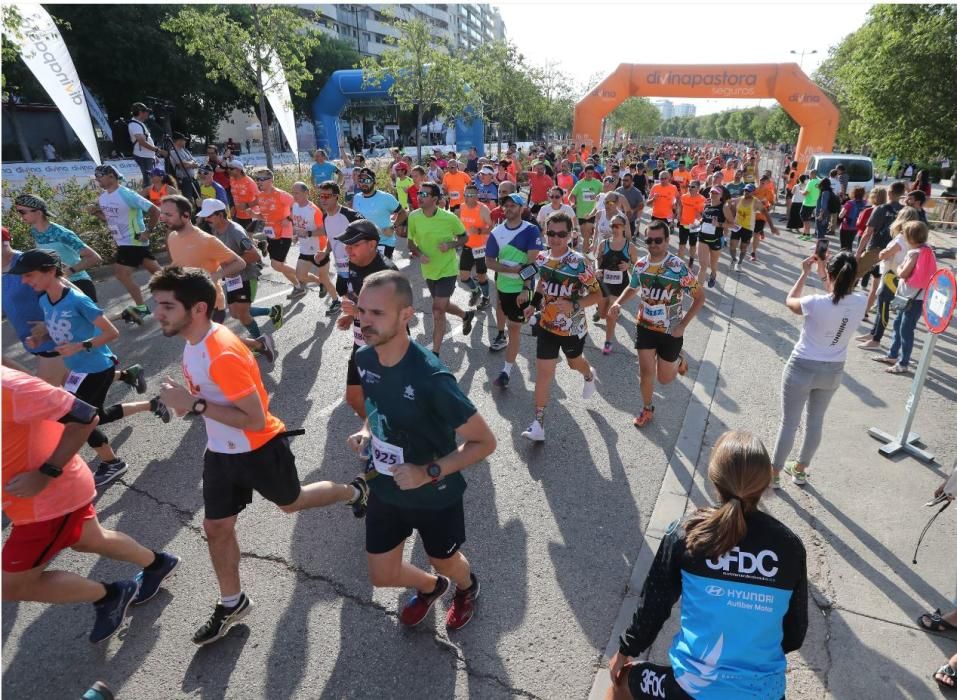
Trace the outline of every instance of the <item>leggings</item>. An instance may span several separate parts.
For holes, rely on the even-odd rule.
[[[782,379],[781,420],[771,463],[776,470],[782,469],[792,450],[805,405],[808,407],[804,439],[797,461],[806,468],[810,466],[811,461],[821,441],[825,413],[832,398],[842,381],[844,362],[825,362],[791,357],[785,367]]]
[[[79,399],[95,407],[99,418],[99,426],[123,418],[123,409],[121,404],[116,404],[103,408],[107,393],[115,378],[115,368],[111,367],[100,372],[87,374],[74,394]],[[91,434],[87,440],[87,444],[91,447],[98,447],[109,442],[98,426]]]

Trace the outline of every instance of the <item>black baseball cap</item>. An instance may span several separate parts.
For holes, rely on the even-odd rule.
[[[14,265],[10,268],[9,273],[17,275],[20,275],[39,270],[57,268],[60,266],[61,262],[59,255],[53,250],[41,249],[32,249],[21,254]]]
[[[380,237],[380,233],[379,229],[371,220],[365,219],[359,219],[349,224],[343,233],[338,236],[337,240],[346,245],[351,245],[366,240],[379,241]]]

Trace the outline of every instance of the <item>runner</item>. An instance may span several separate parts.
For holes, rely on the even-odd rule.
[[[155,167],[149,171],[150,181],[148,185],[141,190],[140,194],[156,206],[159,207],[161,199],[169,194],[179,194],[176,181],[171,175],[168,175],[162,167]]]
[[[408,214],[399,203],[397,199],[390,194],[376,189],[376,174],[371,168],[362,168],[358,177],[360,194],[354,198],[355,210],[364,217],[372,221],[381,230],[380,241],[380,252],[387,258],[392,258],[397,242],[394,227],[405,224]]]
[[[626,172],[622,177],[622,186],[615,191],[624,197],[628,205],[629,237],[633,237],[639,234],[639,225],[641,218],[641,214],[645,204],[645,197],[641,190],[635,186],[634,177],[632,173]]]
[[[47,203],[42,198],[28,194],[21,194],[15,198],[14,208],[23,221],[30,226],[30,232],[36,247],[55,251],[65,268],[69,281],[82,291],[95,302],[97,298],[95,285],[86,270],[100,265],[103,261],[100,255],[71,230],[50,221]]]
[[[725,242],[725,230],[734,219],[733,211],[728,201],[723,201],[724,190],[719,187],[713,187],[710,191],[710,201],[704,208],[701,217],[701,227],[698,236],[698,256],[700,263],[698,278],[699,284],[704,283],[707,276],[707,288],[713,288],[716,284],[719,263],[722,248]]]
[[[93,603],[96,618],[88,641],[98,644],[112,637],[120,628],[130,604],[143,604],[155,596],[163,582],[173,574],[181,559],[174,554],[151,551],[123,533],[101,528],[92,502],[97,492],[88,468],[76,452],[95,430],[97,411],[68,392],[18,370],[2,366],[3,482],[3,513],[13,524],[2,552],[3,600],[48,603]],[[142,570],[132,579],[103,583],[63,570],[45,570],[55,556],[68,548],[138,565]]]
[[[446,367],[426,349],[410,340],[406,328],[414,313],[411,285],[398,271],[383,271],[366,278],[357,306],[363,337],[369,345],[355,354],[363,383],[369,415],[362,430],[348,438],[348,445],[359,454],[370,454],[368,469],[373,470],[366,523],[366,551],[371,583],[377,587],[405,587],[417,591],[398,614],[401,624],[411,627],[422,622],[436,601],[455,584],[455,593],[446,616],[446,629],[459,630],[472,619],[481,587],[461,549],[466,537],[463,498],[466,483],[460,471],[488,457],[496,448],[496,438]],[[416,530],[436,576],[403,560],[405,541]]]
[[[314,152],[314,163],[312,164],[310,172],[313,186],[316,187],[325,182],[331,180],[342,186],[344,182],[344,177],[342,171],[332,162],[328,160],[328,155],[325,150],[320,148]]]
[[[539,211],[536,218],[539,229],[544,230],[547,219],[553,214],[561,212],[572,218],[573,222],[573,230],[572,239],[570,244],[572,248],[577,248],[579,240],[579,231],[577,218],[575,210],[569,204],[565,203],[566,193],[560,186],[555,186],[549,192],[549,203],[542,207]]]
[[[214,167],[210,165],[201,165],[197,171],[197,177],[200,185],[199,190],[201,199],[216,199],[220,201],[228,208],[229,206],[229,196],[225,188],[216,180]]]
[[[275,361],[276,354],[274,341],[271,336],[262,332],[255,318],[267,316],[272,320],[274,330],[278,330],[283,322],[283,308],[279,303],[269,308],[252,306],[256,296],[261,269],[261,255],[243,228],[237,223],[227,218],[227,208],[218,200],[206,199],[199,214],[207,220],[214,235],[229,249],[245,261],[246,265],[239,276],[226,276],[223,281],[229,313],[245,327],[251,339],[257,341],[256,351],[261,352],[271,364]]]
[[[137,193],[119,184],[122,176],[113,165],[100,165],[95,170],[95,177],[98,185],[104,190],[100,195],[91,213],[105,223],[117,247],[114,269],[114,274],[131,296],[134,305],[124,309],[124,319],[141,324],[150,311],[144,302],[140,287],[133,279],[133,272],[142,266],[151,273],[161,269],[150,249],[150,234],[159,221],[159,209]],[[148,215],[149,225],[144,224],[144,211]]]
[[[671,181],[671,173],[667,170],[661,170],[658,176],[658,183],[652,186],[647,199],[652,205],[651,218],[652,222],[657,220],[666,224],[666,231],[670,236],[675,210],[679,195],[678,188]]]
[[[531,213],[535,216],[549,201],[549,194],[552,188],[555,184],[555,179],[546,173],[546,162],[537,160],[532,162],[531,167],[532,169],[526,172],[529,185],[529,202]]]
[[[700,184],[696,179],[687,184],[687,192],[681,196],[678,202],[678,225],[679,241],[678,256],[683,259],[688,251],[688,266],[691,270],[694,265],[695,253],[704,209],[706,205],[706,199],[700,193]]]
[[[562,160],[559,167],[559,171],[556,176],[556,185],[561,188],[563,192],[563,203],[568,204],[568,195],[574,187],[577,182],[577,178],[570,170],[570,164],[568,160]],[[577,229],[577,220],[576,222],[576,231]]]
[[[323,216],[323,223],[332,253],[336,271],[336,290],[342,303],[348,291],[349,274],[349,256],[345,246],[338,239],[352,222],[363,218],[359,213],[352,209],[340,205],[338,200],[341,190],[338,184],[333,181],[328,181],[319,185],[319,206]],[[321,256],[315,262],[321,262]]]
[[[135,388],[138,394],[145,394],[147,387],[145,374],[141,365],[132,365],[121,372],[116,371],[118,360],[107,344],[119,337],[119,332],[92,300],[62,279],[63,274],[58,256],[51,251],[33,250],[22,254],[8,273],[21,276],[23,282],[40,295],[39,303],[43,312],[46,335],[26,340],[28,347],[40,345],[47,337],[52,340],[69,373],[64,384],[65,389],[96,409],[100,426],[142,412],[152,412],[166,423],[170,420],[169,412],[159,399],[114,405],[104,408],[107,392],[116,378]],[[104,486],[122,475],[127,469],[126,463],[117,457],[105,434],[97,426],[90,435],[87,442],[101,460],[95,471],[94,480],[97,486]]]
[[[494,385],[503,389],[508,386],[512,369],[520,348],[520,329],[526,318],[522,307],[527,306],[531,299],[534,280],[535,267],[531,264],[543,248],[539,227],[521,218],[526,199],[517,193],[510,193],[499,201],[506,219],[493,229],[486,245],[486,263],[488,268],[496,273],[495,279],[501,320],[497,317],[498,336],[490,343],[490,351],[497,352],[507,347],[504,365],[494,381]],[[506,337],[503,321],[507,323],[508,332]]]
[[[755,196],[764,205],[765,211],[757,213],[755,223],[754,236],[752,241],[750,259],[753,263],[757,261],[756,253],[760,243],[765,238],[764,229],[768,223],[773,234],[778,235],[771,221],[771,216],[776,198],[776,194],[771,176],[763,175],[755,192]]]
[[[692,179],[690,172],[686,168],[684,163],[682,160],[672,174],[672,183],[678,188],[681,195],[685,194]]]
[[[435,182],[422,183],[419,194],[420,208],[408,216],[408,234],[409,250],[412,256],[420,258],[422,274],[432,297],[433,337],[432,350],[438,357],[445,330],[447,312],[463,320],[462,329],[463,335],[467,336],[472,332],[475,310],[465,311],[450,301],[455,288],[458,265],[456,250],[465,246],[468,239],[468,235],[462,222],[454,213],[437,208],[441,190]]]
[[[588,400],[596,392],[595,371],[583,356],[587,333],[586,308],[598,303],[602,296],[601,289],[592,269],[582,254],[568,248],[568,240],[573,231],[572,219],[562,212],[549,217],[546,224],[546,235],[550,250],[540,252],[536,260],[540,276],[533,298],[523,310],[524,316],[535,326],[536,342],[535,412],[532,424],[522,433],[522,437],[534,442],[545,441],[544,419],[560,351],[564,354],[568,365],[583,376],[582,400]]]
[[[743,196],[730,202],[731,208],[734,216],[730,239],[731,268],[737,263],[739,269],[743,263],[744,255],[751,241],[756,227],[757,215],[761,213],[768,214],[767,210],[764,205],[754,194],[756,189],[754,185],[749,183],[744,186]],[[771,232],[777,235],[777,230],[772,221],[768,221]],[[752,252],[751,261],[757,260]],[[740,241],[740,254],[737,250]]]
[[[393,167],[396,174],[395,185],[396,196],[400,204],[405,210],[409,211],[414,208],[410,206],[409,195],[409,189],[416,184],[412,177],[409,176],[409,166],[404,162],[399,162]]]
[[[452,212],[457,212],[464,200],[464,193],[465,189],[472,181],[471,177],[466,173],[459,169],[459,163],[455,158],[448,160],[447,167],[447,172],[442,176],[441,184],[448,200],[449,208]]]
[[[485,256],[485,247],[492,224],[490,212],[487,206],[478,201],[478,187],[474,184],[469,184],[465,190],[465,201],[459,210],[459,216],[468,234],[468,239],[459,259],[459,279],[470,291],[469,306],[475,306],[477,311],[483,310],[490,305],[490,293]],[[471,276],[473,268],[476,272],[476,277]]]
[[[326,312],[326,316],[337,316],[341,308],[341,303],[335,285],[329,277],[330,247],[324,227],[322,212],[317,205],[309,200],[309,188],[304,182],[296,182],[291,187],[294,200],[292,211],[293,232],[297,239],[299,255],[296,267],[296,275],[299,281],[300,287],[304,287],[311,281],[320,285],[319,295],[321,299],[328,294],[330,298],[330,305]]]
[[[605,339],[602,354],[609,355],[612,351],[617,319],[608,317],[608,310],[612,302],[619,297],[628,285],[627,276],[631,264],[635,257],[635,250],[627,234],[627,223],[623,215],[619,214],[611,220],[612,237],[604,242],[598,253],[598,268],[597,275],[602,284],[603,296],[599,303],[599,308],[593,317],[596,322],[602,319],[606,321]]]
[[[800,240],[807,241],[813,240],[810,234],[810,227],[815,218],[818,200],[820,197],[820,179],[816,170],[811,170],[808,174],[809,178],[804,187],[805,195],[802,203],[801,216],[803,223],[803,233]]]
[[[609,309],[608,316],[617,319],[624,304],[640,292],[639,310],[636,326],[636,347],[638,354],[643,409],[633,422],[640,429],[652,420],[654,412],[653,398],[656,378],[659,384],[664,385],[674,380],[677,374],[684,375],[687,371],[687,362],[681,352],[684,332],[690,322],[705,303],[705,293],[682,260],[668,251],[667,225],[660,221],[652,221],[646,230],[646,242],[649,253],[637,261],[631,275],[629,286]],[[686,313],[682,313],[682,300],[685,292],[693,297],[693,303]]]
[[[602,191],[602,183],[595,178],[595,166],[587,163],[584,168],[581,180],[576,183],[569,194],[569,202],[575,209],[578,224],[582,234],[582,250],[588,250],[591,246],[594,223],[589,217],[595,209],[598,196]]]
[[[239,159],[233,159],[227,162],[227,169],[230,179],[230,190],[234,206],[233,217],[247,232],[252,233],[254,222],[254,207],[256,206],[259,190],[255,180],[245,174],[245,166]],[[265,254],[265,247],[260,248]]]
[[[258,210],[253,217],[262,221],[271,268],[284,276],[294,287],[286,297],[291,300],[298,299],[307,294],[307,287],[299,282],[295,269],[285,262],[291,247],[293,235],[292,214],[292,206],[294,202],[292,195],[275,187],[272,172],[264,168],[253,173],[259,189],[256,200]]]
[[[495,171],[490,167],[487,166],[480,169],[477,180],[478,196],[478,200],[490,208],[497,206],[498,200],[498,184],[495,180]]]
[[[236,524],[238,516],[252,500],[254,490],[287,513],[339,503],[350,504],[356,517],[364,515],[369,490],[361,476],[348,485],[324,481],[301,486],[283,422],[269,412],[269,400],[253,355],[228,328],[210,321],[217,292],[206,271],[173,267],[154,275],[149,284],[157,304],[156,316],[165,337],[182,336],[186,342],[182,364],[185,387],[168,376],[162,385],[161,400],[179,415],[202,416],[208,434],[203,469],[204,530],[221,597],[208,621],[196,631],[191,640],[202,647],[224,637],[231,626],[248,615],[254,604],[241,588]]]

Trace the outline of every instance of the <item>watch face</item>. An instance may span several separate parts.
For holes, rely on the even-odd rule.
[[[434,478],[440,476],[441,472],[441,468],[438,464],[432,463],[427,468],[427,473],[429,477]]]

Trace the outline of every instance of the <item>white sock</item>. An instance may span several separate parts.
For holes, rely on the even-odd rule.
[[[238,593],[238,594],[230,596],[221,596],[220,603],[225,607],[230,608],[234,608],[239,602],[242,596],[242,592]]]
[[[509,362],[505,362],[503,366],[503,370],[502,371],[506,373],[508,376],[511,373],[513,364]]]

